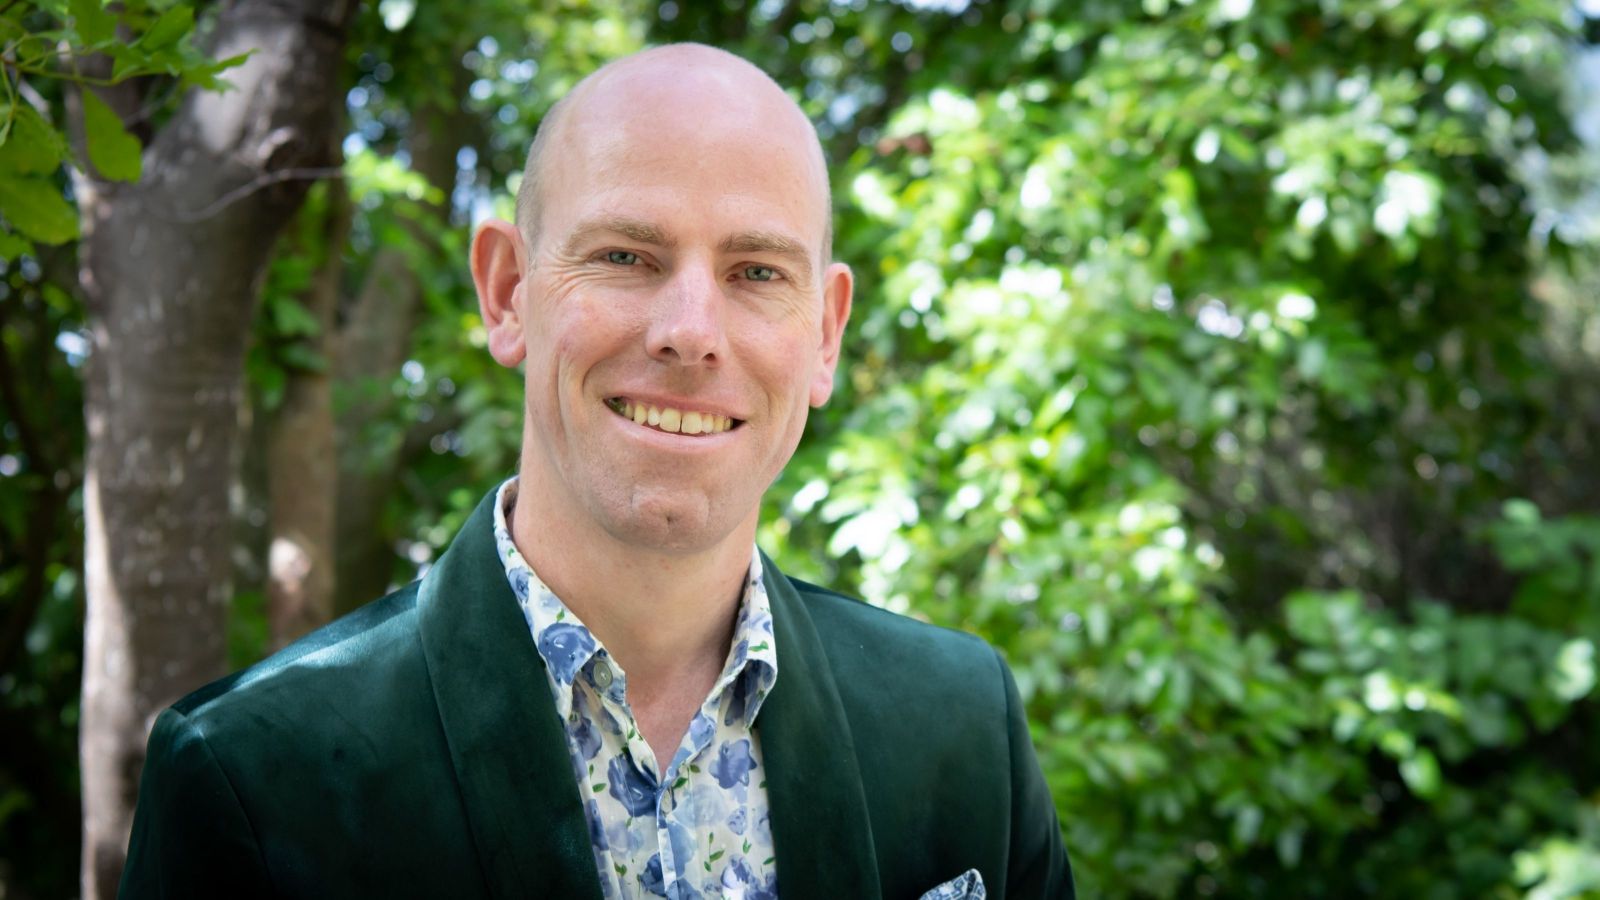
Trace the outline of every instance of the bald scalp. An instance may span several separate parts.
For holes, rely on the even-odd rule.
[[[820,174],[824,216],[820,264],[831,262],[833,229],[829,178],[821,146],[812,123],[776,82],[755,65],[727,51],[701,44],[683,43],[652,48],[606,64],[583,79],[551,107],[541,122],[530,147],[516,201],[515,224],[530,252],[536,247],[541,236],[544,179],[573,120],[601,101],[607,91],[627,91],[631,75],[653,78],[652,88],[675,85],[674,75],[714,76],[723,91],[780,103],[793,125],[803,125],[806,151]]]

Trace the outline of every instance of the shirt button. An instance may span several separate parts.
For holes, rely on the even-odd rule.
[[[595,667],[593,674],[593,679],[597,687],[602,690],[608,689],[612,682],[613,677],[609,667],[603,664]]]

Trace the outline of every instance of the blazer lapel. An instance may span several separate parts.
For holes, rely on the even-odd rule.
[[[558,714],[548,689],[544,669],[500,562],[492,533],[492,506],[496,492],[490,492],[421,584],[418,599],[421,640],[437,705],[476,849],[492,895],[504,898],[546,896],[600,899],[601,892],[587,823]]]
[[[774,564],[763,555],[765,578],[773,613],[779,676],[758,715],[756,723],[768,772],[766,779],[780,894],[786,900],[880,897],[880,883],[873,837],[856,751],[825,648],[802,599]]]

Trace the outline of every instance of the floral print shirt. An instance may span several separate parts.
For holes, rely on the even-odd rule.
[[[658,896],[682,900],[719,897],[764,900],[776,897],[776,871],[760,742],[753,729],[756,715],[778,676],[772,619],[759,556],[754,549],[727,662],[668,765],[663,769],[639,731],[627,699],[626,674],[580,620],[543,584],[516,548],[508,526],[508,512],[515,502],[517,483],[513,475],[498,490],[494,519],[496,542],[506,573],[544,663],[585,809],[604,897],[614,900]]]

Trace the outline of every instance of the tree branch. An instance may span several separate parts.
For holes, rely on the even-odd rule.
[[[251,194],[277,184],[295,180],[319,180],[323,178],[343,178],[343,167],[316,167],[283,169],[265,173],[250,181],[231,190],[199,210],[179,211],[169,220],[183,224],[194,224],[215,216],[228,206],[241,200]]]

